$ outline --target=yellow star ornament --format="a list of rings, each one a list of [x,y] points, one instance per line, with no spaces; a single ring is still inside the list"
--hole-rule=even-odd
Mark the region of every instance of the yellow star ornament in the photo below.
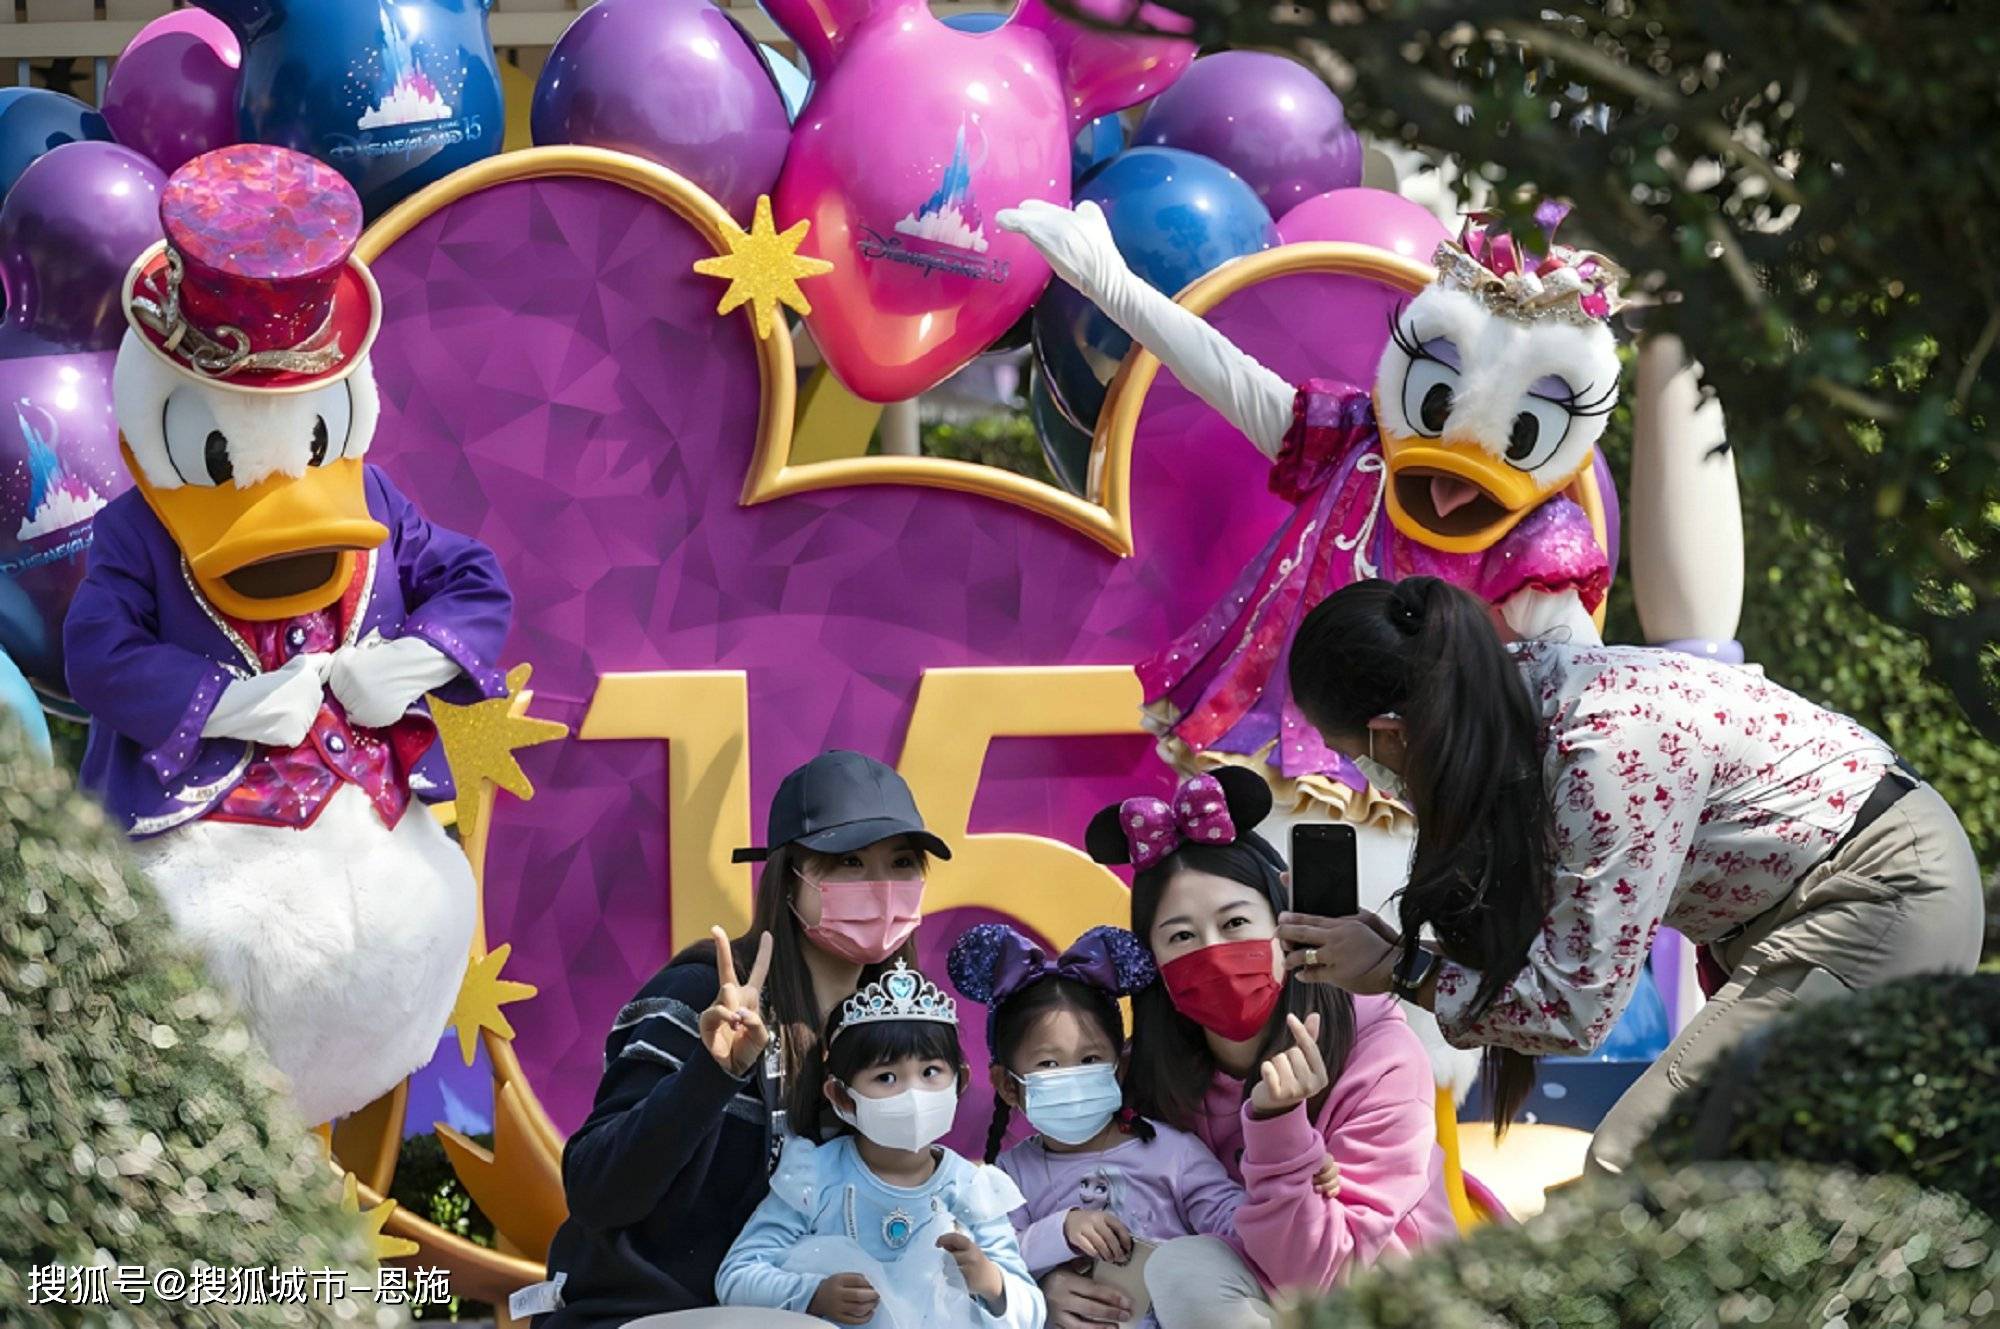
[[[776,306],[782,304],[805,316],[812,308],[798,285],[800,280],[832,271],[833,264],[824,260],[800,255],[795,252],[809,230],[809,222],[803,218],[781,233],[775,230],[769,196],[759,196],[751,230],[747,232],[731,224],[725,237],[730,253],[697,260],[692,267],[698,274],[726,278],[731,282],[717,306],[717,314],[726,314],[746,303],[751,303],[759,338],[770,338],[774,327]]]
[[[515,1031],[501,1009],[502,1005],[534,997],[539,991],[534,985],[500,978],[499,974],[511,952],[511,943],[504,944],[470,962],[454,1005],[449,1024],[457,1031],[461,1053],[465,1066],[473,1065],[475,1044],[481,1029],[490,1029],[504,1039],[512,1040]]]
[[[475,838],[484,783],[490,781],[525,801],[533,797],[534,789],[514,755],[516,750],[563,738],[570,732],[566,724],[533,718],[517,711],[521,693],[531,674],[532,665],[521,662],[507,674],[508,695],[461,706],[430,698],[430,711],[456,785],[456,823],[461,843],[471,845]]]
[[[418,1243],[386,1234],[384,1226],[398,1207],[397,1201],[387,1199],[364,1212],[360,1208],[357,1176],[351,1171],[344,1174],[340,1207],[343,1212],[358,1215],[367,1231],[377,1261],[417,1255],[422,1248]]]

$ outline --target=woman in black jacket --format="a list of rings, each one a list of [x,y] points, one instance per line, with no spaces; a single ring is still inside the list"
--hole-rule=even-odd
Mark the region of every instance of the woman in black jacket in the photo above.
[[[606,1042],[606,1064],[591,1114],[564,1147],[563,1172],[569,1215],[551,1243],[550,1280],[515,1295],[515,1314],[534,1316],[535,1329],[609,1329],[645,1315],[715,1306],[713,1279],[725,1253],[763,1196],[787,1126],[819,1090],[797,1074],[827,1013],[899,955],[910,960],[928,855],[949,859],[949,848],[926,830],[907,786],[893,770],[856,752],[826,753],[785,777],[771,808],[767,849],[739,851],[737,860],[763,858],[750,932],[730,942],[722,929],[673,958],[619,1013]]]

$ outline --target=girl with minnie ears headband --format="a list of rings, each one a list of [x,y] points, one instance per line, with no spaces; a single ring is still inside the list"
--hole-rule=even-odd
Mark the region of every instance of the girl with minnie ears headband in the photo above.
[[[1268,1323],[1268,1300],[1236,1243],[1234,1217],[1244,1193],[1196,1136],[1140,1117],[1124,1104],[1124,1026],[1117,1000],[1156,985],[1158,974],[1149,952],[1131,933],[1117,927],[1094,927],[1054,959],[1009,925],[989,924],[972,928],[951,948],[948,973],[962,996],[985,1005],[996,1102],[985,1155],[1018,1183],[1027,1201],[1013,1216],[1029,1271],[1037,1276],[1084,1259],[1125,1266],[1143,1243],[1173,1246],[1141,1271],[1148,1279],[1171,1268],[1198,1268],[1204,1276],[1186,1279],[1193,1291],[1154,1293],[1147,1323],[1166,1329],[1212,1329]],[[1018,1108],[1038,1134],[1000,1151],[1012,1112]],[[1337,1193],[1339,1176],[1328,1158],[1319,1183],[1329,1195]]]
[[[1172,801],[1136,797],[1104,809],[1090,824],[1085,842],[1097,862],[1134,865],[1131,925],[1160,968],[1162,980],[1136,994],[1128,1087],[1133,1107],[1150,1119],[1195,1134],[1248,1192],[1235,1217],[1236,1236],[1266,1289],[1324,1289],[1349,1269],[1456,1236],[1435,1135],[1434,1085],[1426,1052],[1391,997],[1349,995],[1284,977],[1277,916],[1290,905],[1281,856],[1253,830],[1271,811],[1270,789],[1254,771],[1225,768],[1182,783]],[[1109,1289],[1060,1269],[1043,1281],[1055,1329],[1108,1319]],[[1339,1163],[1339,1193],[1330,1197],[1314,1190],[1313,1179],[1327,1153]]]

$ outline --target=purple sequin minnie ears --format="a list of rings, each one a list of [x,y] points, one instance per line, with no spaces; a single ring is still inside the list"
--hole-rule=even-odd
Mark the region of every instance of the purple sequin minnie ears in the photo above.
[[[955,942],[948,956],[947,973],[960,995],[989,1007],[987,1027],[990,1046],[995,1017],[1008,998],[1051,976],[1067,978],[1121,998],[1149,987],[1158,976],[1151,954],[1130,931],[1109,925],[1092,928],[1054,959],[1020,932],[1005,924],[981,924],[970,929]]]
[[[1184,779],[1170,801],[1150,796],[1128,798],[1099,812],[1085,835],[1088,851],[1096,861],[1109,864],[1129,863],[1143,872],[1189,844],[1225,845],[1237,842],[1269,814],[1272,802],[1268,785],[1258,774],[1234,766]]]

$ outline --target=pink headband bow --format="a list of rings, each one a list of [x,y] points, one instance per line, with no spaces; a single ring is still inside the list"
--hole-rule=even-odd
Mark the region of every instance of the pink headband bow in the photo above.
[[[1187,843],[1226,844],[1238,838],[1221,784],[1212,774],[1194,776],[1181,784],[1172,803],[1151,796],[1128,798],[1119,805],[1119,816],[1134,868],[1144,871]]]

